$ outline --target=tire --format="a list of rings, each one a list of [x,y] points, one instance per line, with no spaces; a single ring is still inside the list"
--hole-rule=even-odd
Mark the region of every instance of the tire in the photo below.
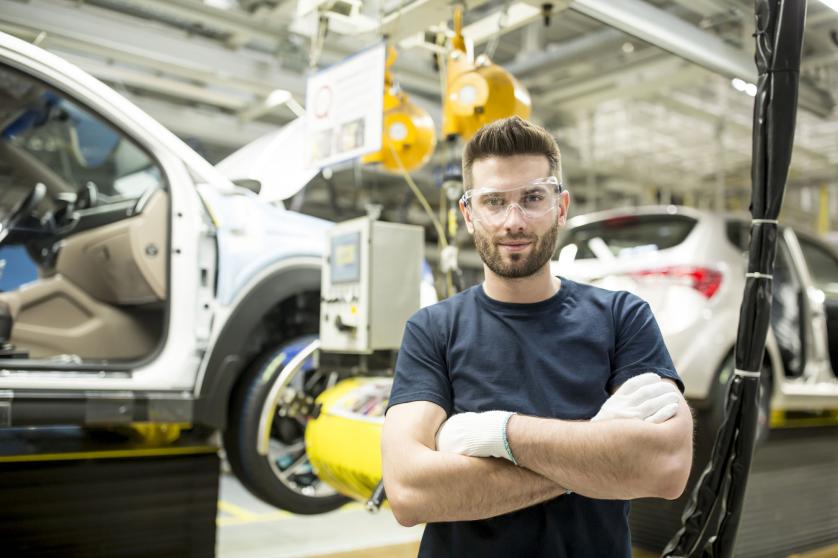
[[[318,479],[311,470],[305,452],[304,433],[306,418],[291,411],[294,407],[282,398],[308,390],[305,395],[314,399],[326,385],[320,380],[311,355],[293,371],[288,366],[294,362],[294,357],[309,349],[317,337],[309,336],[293,340],[263,354],[244,372],[232,395],[229,424],[224,434],[224,445],[232,471],[247,489],[262,500],[272,505],[296,514],[319,514],[334,510],[349,500]],[[263,412],[271,412],[273,422],[270,432],[270,443],[268,455],[261,455],[257,449],[260,420]],[[294,375],[286,387],[280,391],[279,403],[272,408],[265,409],[267,399],[281,372],[286,369]]]
[[[670,501],[660,500],[650,500],[641,503],[643,517],[654,517],[656,531],[665,535],[659,539],[661,548],[681,527],[681,517],[686,506],[704,469],[708,465],[717,432],[725,417],[726,398],[730,382],[733,378],[734,364],[734,357],[731,352],[725,359],[717,370],[705,405],[695,413],[696,425],[694,458],[686,490],[677,500]],[[760,445],[768,436],[769,428],[772,377],[770,367],[764,363],[764,371],[769,372],[762,375],[760,406],[757,428],[756,444]]]
[[[715,380],[709,395],[710,407],[704,411],[698,414],[698,425],[696,439],[699,450],[705,450],[708,456],[717,432],[725,417],[725,406],[730,383],[733,377],[734,365],[734,356],[731,352],[726,358],[715,375]],[[756,439],[756,444],[760,445],[768,438],[771,412],[770,406],[773,383],[773,377],[770,365],[764,362],[760,384],[760,397]]]

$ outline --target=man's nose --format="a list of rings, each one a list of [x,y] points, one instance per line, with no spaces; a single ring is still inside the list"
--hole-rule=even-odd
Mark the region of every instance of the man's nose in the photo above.
[[[506,214],[503,223],[504,228],[511,230],[521,230],[526,228],[526,219],[524,215],[523,210],[518,204],[514,203],[507,206]]]

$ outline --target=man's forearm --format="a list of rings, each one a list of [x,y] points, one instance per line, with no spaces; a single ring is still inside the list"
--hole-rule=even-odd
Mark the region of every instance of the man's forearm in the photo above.
[[[477,458],[439,452],[418,444],[396,460],[385,455],[384,479],[387,495],[397,519],[404,525],[432,522],[477,520],[501,515],[551,499],[563,494],[565,490],[554,482],[534,472],[516,467],[507,461],[493,458]]]
[[[634,419],[620,419],[597,422],[574,422],[515,415],[509,422],[507,432],[510,445],[519,464],[585,496],[604,499],[631,499],[641,497],[675,498],[682,492],[686,482],[692,458],[692,420],[688,407],[684,403],[674,418],[662,424],[652,424]]]

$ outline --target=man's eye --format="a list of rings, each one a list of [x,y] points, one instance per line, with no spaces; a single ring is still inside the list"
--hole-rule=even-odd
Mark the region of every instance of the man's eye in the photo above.
[[[502,206],[505,202],[503,198],[484,198],[483,205],[491,207],[497,207]]]
[[[524,202],[527,203],[536,203],[544,200],[545,196],[541,194],[530,194],[526,196],[525,195]]]

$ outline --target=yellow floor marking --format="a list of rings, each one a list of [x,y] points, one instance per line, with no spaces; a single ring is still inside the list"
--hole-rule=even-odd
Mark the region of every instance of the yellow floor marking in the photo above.
[[[250,511],[240,506],[222,500],[218,500],[218,509],[238,519],[245,520],[256,518],[259,514]]]
[[[216,453],[218,448],[207,446],[195,446],[193,447],[184,447],[162,448],[158,447],[111,450],[85,451],[77,452],[30,454],[22,455],[0,456],[0,463],[19,462],[30,462],[76,460],[98,459],[105,458],[126,458],[202,454]]]
[[[228,526],[254,523],[273,522],[296,517],[296,514],[281,510],[259,513],[254,512],[242,507],[223,500],[218,500],[218,510],[228,515],[230,517],[217,517],[216,522],[217,526]],[[360,510],[365,510],[364,505],[358,502],[351,502],[338,509],[336,513]]]
[[[240,517],[220,517],[216,519],[216,526],[226,526],[239,525],[251,523],[262,523],[280,521],[294,516],[294,514],[282,511],[259,514],[253,514],[249,517],[242,518]]]
[[[770,429],[782,429],[797,428],[810,427],[833,426],[838,424],[834,418],[796,418],[794,419],[784,419],[782,423],[776,423],[772,422]]]
[[[308,558],[413,558],[417,555],[420,543],[418,541],[410,543],[395,545],[368,548],[356,550],[322,555],[312,556]],[[658,554],[655,554],[633,548],[633,558],[657,558]]]
[[[782,428],[816,427],[838,425],[838,411],[833,410],[825,411],[818,413],[812,413],[816,416],[788,418],[785,411],[780,410],[776,410],[771,412],[770,425],[771,429]]]
[[[838,558],[838,544],[818,549],[804,553],[799,553],[791,555],[789,558]]]
[[[369,548],[330,554],[313,556],[309,558],[402,558],[415,557],[419,547],[419,542],[413,542],[404,544]],[[790,558],[838,558],[838,544],[822,549],[800,554],[795,554],[788,557]],[[635,548],[632,548],[632,554],[633,558],[655,558],[660,555]]]
[[[416,541],[410,543],[369,548],[323,555],[313,556],[309,558],[415,558],[418,554],[420,542]]]

